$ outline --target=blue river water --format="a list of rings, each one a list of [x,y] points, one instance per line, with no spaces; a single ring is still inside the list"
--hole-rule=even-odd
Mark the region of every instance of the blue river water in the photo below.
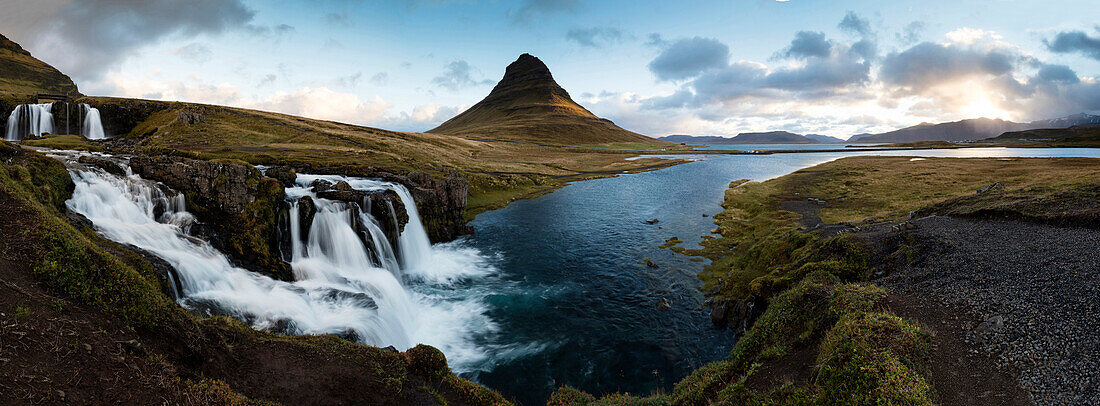
[[[736,338],[711,326],[696,276],[705,264],[657,247],[673,236],[686,240],[685,247],[692,247],[715,226],[710,216],[720,211],[724,192],[730,182],[737,179],[764,180],[846,156],[869,155],[949,157],[1100,157],[1100,149],[1069,148],[1063,149],[973,148],[969,149],[756,155],[689,155],[696,161],[655,171],[574,183],[539,198],[513,202],[508,207],[479,215],[471,224],[477,233],[458,242],[486,252],[499,272],[493,277],[473,283],[482,294],[496,329],[480,338],[482,349],[494,353],[466,376],[524,404],[542,404],[557,387],[568,385],[597,394],[618,391],[642,394],[665,390],[699,366],[726,357]],[[753,147],[757,149],[791,149],[791,145]],[[643,259],[650,258],[659,268],[647,267]],[[655,218],[660,222],[650,225],[645,220]]]

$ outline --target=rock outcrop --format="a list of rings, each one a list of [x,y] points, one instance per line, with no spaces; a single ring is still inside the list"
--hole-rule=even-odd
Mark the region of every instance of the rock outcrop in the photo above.
[[[292,280],[292,274],[288,265],[280,260],[276,221],[279,216],[278,209],[286,194],[278,180],[262,176],[258,170],[245,164],[227,163],[166,156],[138,156],[131,159],[130,165],[133,172],[147,179],[156,180],[186,195],[188,209],[204,224],[191,229],[206,238],[217,248],[229,255],[238,266],[284,280]]]
[[[181,105],[181,103],[134,99],[110,98],[86,98],[77,101],[86,103],[100,111],[100,116],[104,131],[107,135],[116,136],[129,134],[136,127],[155,113]],[[120,139],[114,142],[127,142]]]
[[[366,191],[353,189],[345,182],[340,182],[327,189],[316,191],[317,197],[325,199],[340,201],[355,205],[368,212],[378,221],[381,228],[391,246],[396,247],[400,235],[409,220],[409,216],[401,199],[397,193],[391,190],[372,190]]]

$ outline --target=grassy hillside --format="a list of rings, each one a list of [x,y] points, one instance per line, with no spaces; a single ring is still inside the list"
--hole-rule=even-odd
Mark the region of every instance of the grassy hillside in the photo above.
[[[77,87],[70,78],[53,67],[34,57],[19,45],[0,34],[0,95],[8,97],[14,95],[23,97],[37,93],[55,93],[73,96],[80,96]]]
[[[533,142],[574,145],[602,145],[614,143],[634,144],[638,146],[665,147],[675,144],[658,140],[622,129],[609,120],[599,118],[572,100],[568,93],[555,82],[549,70],[539,59],[528,54],[522,54],[516,61],[509,65],[503,78],[486,98],[464,112],[428,132],[433,133],[460,136],[465,138]]]
[[[625,160],[638,152],[612,149],[574,148],[524,143],[490,142],[432,133],[396,132],[367,127],[246,109],[188,103],[95,97],[80,99],[100,109],[106,131],[116,139],[104,144],[115,149],[182,153],[208,159],[222,158],[242,160],[254,164],[279,164],[309,168],[339,168],[351,173],[363,173],[367,167],[399,172],[416,170],[433,174],[460,173],[471,183],[468,211],[471,215],[485,210],[501,207],[514,199],[533,196],[553,190],[570,181],[612,175],[670,165],[673,161],[654,159]],[[51,146],[56,142],[73,143],[70,139],[34,141],[36,145]]]
[[[1064,146],[1093,147],[1100,146],[1100,125],[1089,125],[1085,126],[1076,126],[1060,129],[1036,129],[1021,131],[1007,132],[991,140],[995,142],[1022,143],[1056,146]]]

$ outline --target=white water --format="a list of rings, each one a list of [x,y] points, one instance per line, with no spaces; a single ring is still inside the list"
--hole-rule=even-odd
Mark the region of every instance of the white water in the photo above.
[[[359,178],[299,175],[297,187],[287,188],[288,199],[294,201],[289,216],[292,241],[292,267],[297,281],[283,282],[233,266],[225,256],[204,241],[186,234],[195,217],[186,211],[182,195],[169,199],[151,182],[134,175],[119,178],[96,169],[72,169],[71,174],[77,186],[67,206],[90,219],[101,234],[110,239],[140,247],[167,261],[178,272],[181,305],[206,314],[226,314],[250,323],[255,328],[290,334],[338,334],[373,346],[394,346],[403,350],[422,342],[443,350],[456,372],[485,368],[493,354],[515,349],[478,344],[485,335],[496,331],[496,326],[485,314],[487,292],[473,293],[457,287],[496,273],[479,251],[455,243],[430,246],[408,191],[400,185]],[[399,238],[400,253],[395,256],[376,221],[353,205],[313,197],[318,209],[306,240],[302,242],[298,222],[297,198],[311,193],[305,185],[318,178],[345,180],[358,189],[393,189],[403,198],[411,220]],[[370,247],[363,245],[354,228],[354,219],[364,223]],[[153,216],[158,201],[169,209],[158,219]],[[398,260],[409,255],[423,256],[412,260]]]
[[[40,136],[44,133],[53,133],[53,117],[51,111],[52,107],[52,103],[43,103],[41,104],[30,104],[20,105],[16,107],[8,118],[5,135],[5,140],[10,141],[20,141],[29,134]],[[24,115],[29,115],[29,128],[24,132],[19,130],[20,124],[24,119]]]
[[[106,139],[101,120],[99,110],[87,104],[81,104],[85,117],[82,126],[81,135],[90,140],[97,140]]]

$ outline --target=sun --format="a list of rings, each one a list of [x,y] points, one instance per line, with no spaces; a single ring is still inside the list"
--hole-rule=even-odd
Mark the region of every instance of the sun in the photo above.
[[[972,82],[968,82],[957,90],[961,92],[959,101],[963,103],[958,109],[959,115],[968,118],[983,118],[999,119],[1011,121],[1014,115],[1009,111],[999,107],[996,101],[998,97],[996,93],[991,91],[981,84]]]

